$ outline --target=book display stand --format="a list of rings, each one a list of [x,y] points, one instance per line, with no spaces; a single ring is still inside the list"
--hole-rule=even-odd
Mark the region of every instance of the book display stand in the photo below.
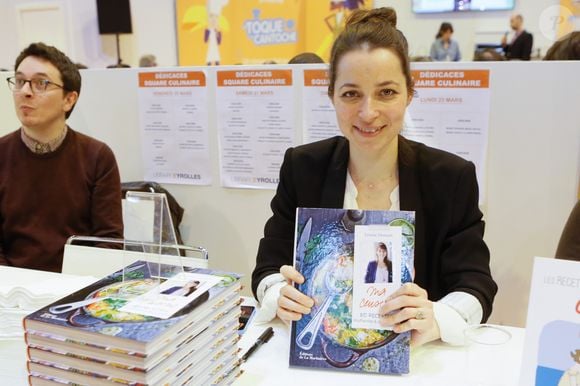
[[[183,271],[182,255],[179,247],[174,247],[177,243],[176,233],[170,213],[167,199],[164,193],[128,191],[125,199],[123,216],[124,220],[125,237],[124,250],[141,252],[147,254],[151,258],[146,260],[158,264],[149,268],[157,272],[156,276],[160,279],[172,277]],[[163,262],[167,268],[171,267],[171,272],[161,271],[162,255],[164,255]],[[124,254],[124,268],[134,262]],[[122,278],[125,280],[125,271]]]
[[[125,233],[125,239],[108,238],[85,236],[71,236],[67,241],[65,247],[62,272],[65,273],[100,277],[122,269],[123,273],[123,281],[129,272],[125,272],[126,267],[139,260],[155,264],[158,269],[158,278],[172,277],[179,272],[183,272],[183,267],[191,267],[208,268],[208,252],[204,247],[181,245],[176,242],[176,236],[166,196],[162,193],[134,192],[127,192],[123,208],[123,214]],[[162,272],[160,268],[162,264],[166,266],[172,266],[173,272]]]

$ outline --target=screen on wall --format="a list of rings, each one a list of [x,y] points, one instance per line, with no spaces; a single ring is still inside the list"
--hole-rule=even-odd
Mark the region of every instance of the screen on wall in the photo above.
[[[485,11],[508,10],[512,10],[515,5],[515,0],[413,0],[413,12],[418,13],[431,13],[460,11]]]

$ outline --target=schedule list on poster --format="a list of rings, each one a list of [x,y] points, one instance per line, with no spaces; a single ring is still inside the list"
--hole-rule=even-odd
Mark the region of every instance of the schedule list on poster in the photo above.
[[[295,144],[295,128],[293,91],[291,81],[291,70],[276,70],[271,71],[242,72],[228,71],[218,72],[218,87],[217,91],[218,109],[217,119],[220,142],[220,168],[222,184],[229,187],[264,188],[276,188],[279,170],[286,149]]]
[[[301,104],[303,119],[303,143],[309,143],[342,134],[341,133],[337,123],[335,110],[331,100],[328,95],[328,71],[324,69],[304,69],[303,74],[303,96]]]
[[[141,114],[142,140],[145,178],[159,182],[200,185],[206,185],[211,183],[209,160],[207,101],[207,89],[205,85],[205,74],[201,72],[150,72],[140,73],[139,104]]]

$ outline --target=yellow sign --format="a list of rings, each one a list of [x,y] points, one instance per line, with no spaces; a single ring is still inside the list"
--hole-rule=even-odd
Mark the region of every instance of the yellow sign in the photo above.
[[[352,11],[362,8],[366,9],[371,8],[372,1],[368,0],[332,1],[322,1],[317,0],[309,2],[306,8],[306,31],[304,51],[313,52],[322,58],[325,62],[329,61],[331,47],[335,39],[344,28],[346,20]]]
[[[285,63],[296,54],[307,51],[314,52],[327,61],[334,38],[344,26],[344,21],[353,9],[370,7],[371,0],[186,0],[176,0],[176,8],[180,65],[220,65],[270,63]]]

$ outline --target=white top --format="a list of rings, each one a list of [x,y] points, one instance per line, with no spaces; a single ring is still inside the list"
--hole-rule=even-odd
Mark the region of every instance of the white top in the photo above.
[[[389,281],[389,271],[387,267],[382,267],[378,266],[376,271],[375,278],[375,283],[388,283]]]
[[[442,341],[455,345],[462,345],[464,341],[463,332],[467,326],[480,323],[483,315],[482,307],[476,297],[465,292],[456,291],[448,294],[433,304],[434,310],[434,316],[439,326]],[[257,290],[257,298],[261,305],[260,310],[256,316],[256,322],[266,322],[275,318],[280,289],[287,284],[281,274],[277,273],[265,277],[259,284]],[[347,172],[345,194],[342,208],[359,209],[356,199],[358,192],[349,172]],[[398,184],[390,194],[391,206],[389,210],[400,210],[399,191]]]
[[[358,195],[358,191],[349,171],[347,171],[346,185],[345,190],[345,194],[343,202],[343,209],[359,209],[358,204],[356,199]],[[391,206],[388,210],[396,211],[400,210],[399,191],[399,186],[397,185],[390,194],[390,198]]]

